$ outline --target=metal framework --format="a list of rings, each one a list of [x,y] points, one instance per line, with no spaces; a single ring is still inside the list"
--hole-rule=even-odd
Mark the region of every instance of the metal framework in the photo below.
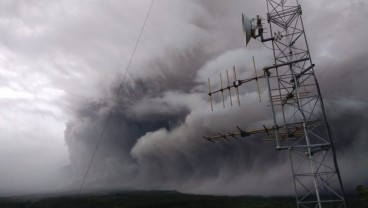
[[[216,93],[228,90],[231,97],[231,89],[236,88],[249,81],[265,78],[267,82],[269,97],[269,103],[273,116],[273,127],[265,127],[249,131],[245,131],[237,127],[238,131],[204,138],[213,141],[239,136],[244,137],[259,133],[266,133],[275,141],[277,150],[288,150],[293,178],[297,207],[346,207],[342,182],[337,163],[334,145],[334,139],[327,120],[321,93],[316,76],[314,72],[314,67],[309,50],[302,19],[302,9],[297,0],[266,0],[268,9],[267,20],[271,37],[267,39],[263,38],[263,21],[257,16],[258,34],[255,38],[260,38],[262,42],[271,41],[274,58],[274,65],[263,68],[265,75],[243,80],[237,80],[235,72],[233,86],[228,82],[228,87],[223,87],[221,82],[221,89],[212,92],[209,84],[210,97]]]

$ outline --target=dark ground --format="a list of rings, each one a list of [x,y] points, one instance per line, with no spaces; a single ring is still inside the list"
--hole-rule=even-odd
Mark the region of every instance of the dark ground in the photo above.
[[[129,192],[125,192],[101,195],[68,196],[44,198],[30,196],[26,197],[0,198],[0,207],[3,208],[220,208],[281,208],[295,208],[295,197],[270,197],[248,196],[217,196],[184,194],[173,191],[131,191]],[[359,196],[349,196],[347,198],[348,208],[367,208],[360,199]]]

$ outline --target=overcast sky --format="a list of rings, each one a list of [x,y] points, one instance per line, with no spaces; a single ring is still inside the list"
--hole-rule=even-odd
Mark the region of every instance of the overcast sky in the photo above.
[[[287,154],[274,151],[275,144],[264,142],[256,138],[237,142],[213,144],[203,140],[202,136],[215,131],[228,131],[239,125],[249,128],[257,127],[269,121],[271,114],[266,101],[259,104],[255,85],[241,90],[241,107],[221,109],[221,102],[215,105],[215,112],[211,112],[206,93],[207,78],[217,79],[218,73],[236,66],[240,77],[252,76],[252,56],[256,57],[258,68],[272,64],[272,52],[257,41],[251,41],[247,48],[243,47],[241,13],[245,12],[250,17],[257,15],[265,16],[265,1],[253,0],[156,0],[146,26],[112,116],[86,182],[86,190],[98,188],[125,189],[174,189],[190,193],[267,195],[274,194],[292,194],[293,190]],[[119,83],[122,78],[151,2],[150,0],[102,0],[62,0],[58,1],[38,0],[1,0],[0,8],[0,195],[6,195],[71,190],[78,189],[110,108]],[[360,184],[367,184],[368,178],[368,107],[367,88],[368,44],[366,22],[368,15],[368,2],[364,0],[299,0],[303,8],[303,18],[309,45],[326,104],[327,112],[337,141],[339,162],[343,181],[349,190]],[[267,99],[267,89],[261,84],[263,101]]]

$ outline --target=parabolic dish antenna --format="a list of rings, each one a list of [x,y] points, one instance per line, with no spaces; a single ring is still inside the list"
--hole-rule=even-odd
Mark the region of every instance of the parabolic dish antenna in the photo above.
[[[246,47],[247,45],[250,40],[252,36],[253,31],[252,24],[248,17],[242,13],[242,21],[243,29],[245,37],[244,36],[245,43]]]

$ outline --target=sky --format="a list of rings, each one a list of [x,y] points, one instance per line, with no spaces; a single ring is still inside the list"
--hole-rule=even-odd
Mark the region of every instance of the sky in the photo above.
[[[205,135],[232,130],[238,125],[252,129],[270,121],[271,113],[267,103],[267,89],[261,82],[261,94],[263,102],[259,103],[255,85],[250,85],[241,89],[241,107],[228,107],[223,110],[220,102],[215,103],[215,111],[211,112],[207,92],[207,78],[218,79],[218,74],[236,66],[239,77],[252,76],[252,56],[255,56],[258,68],[272,64],[272,52],[257,41],[252,40],[246,49],[243,44],[241,17],[242,11],[250,17],[260,14],[265,17],[266,1],[236,0],[229,1],[213,0],[155,0],[144,31],[98,150],[85,183],[84,190],[117,189],[171,189],[189,193],[243,195],[276,195],[293,193],[290,166],[286,152],[275,152],[275,143],[263,141],[258,137],[232,142],[210,143],[201,138]],[[121,1],[73,0],[48,1],[44,0],[1,0],[0,8],[0,195],[43,193],[78,190],[110,110],[119,85],[123,77],[151,2],[147,0],[138,1],[128,0]],[[310,49],[326,106],[327,115],[336,139],[337,153],[342,177],[347,190],[353,190],[358,184],[368,184],[368,110],[367,88],[368,44],[366,22],[368,15],[368,3],[364,0],[300,0],[303,10],[303,19]]]

